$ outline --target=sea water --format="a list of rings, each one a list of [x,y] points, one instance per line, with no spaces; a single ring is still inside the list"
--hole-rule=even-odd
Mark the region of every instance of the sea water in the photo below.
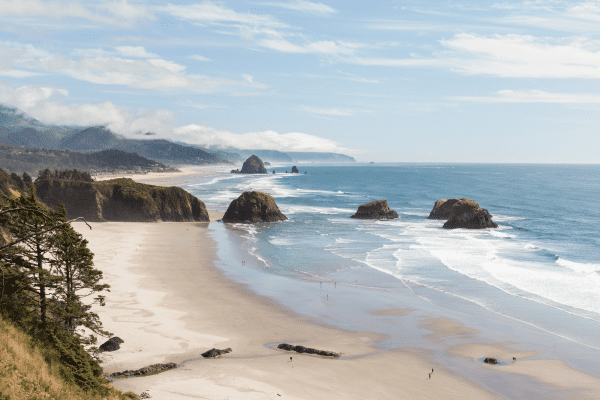
[[[269,168],[277,174],[257,175],[228,174],[212,175],[190,181],[183,187],[204,201],[209,209],[224,211],[232,200],[247,190],[263,191],[274,197],[280,209],[289,219],[283,222],[258,224],[221,224],[214,234],[219,243],[221,259],[246,260],[245,266],[237,266],[234,274],[258,292],[272,297],[298,312],[317,318],[324,318],[345,328],[381,330],[389,336],[389,346],[410,343],[418,345],[424,331],[415,324],[398,335],[393,324],[369,316],[375,309],[412,307],[423,310],[418,317],[444,315],[477,329],[494,333],[490,338],[511,339],[538,346],[548,356],[567,358],[575,366],[595,374],[600,374],[595,361],[600,354],[600,175],[599,165],[432,164],[402,164],[379,165],[299,165],[300,174],[285,173],[291,166]],[[473,199],[492,214],[499,228],[478,230],[442,228],[444,221],[426,219],[436,200],[461,197]],[[400,217],[393,220],[361,220],[349,218],[361,204],[384,198]],[[339,305],[333,311],[330,301]]]

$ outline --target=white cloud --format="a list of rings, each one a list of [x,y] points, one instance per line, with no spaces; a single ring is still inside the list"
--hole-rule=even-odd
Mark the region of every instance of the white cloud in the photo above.
[[[0,85],[0,102],[12,106],[16,107],[44,123],[50,124],[79,126],[104,125],[114,132],[129,137],[140,138],[139,133],[151,131],[157,133],[151,138],[162,138],[206,146],[218,146],[223,148],[260,149],[291,151],[336,152],[354,154],[359,152],[343,147],[339,142],[304,133],[294,132],[281,134],[270,130],[262,132],[250,132],[238,134],[226,130],[192,124],[184,126],[177,126],[175,114],[168,110],[140,110],[134,114],[127,108],[116,105],[109,101],[98,104],[66,104],[56,97],[69,95],[66,90],[54,86],[32,85],[13,89],[5,85]]]
[[[217,79],[199,75],[185,74],[186,66],[159,58],[146,59],[117,57],[100,49],[91,49],[87,51],[74,51],[75,58],[68,58],[59,54],[52,54],[29,45],[14,42],[0,41],[0,75],[15,75],[14,71],[27,69],[30,74],[37,73],[65,75],[80,80],[103,85],[122,85],[135,88],[152,89],[167,89],[180,88],[200,92],[206,92],[222,86],[238,86],[264,89],[266,85],[254,81]],[[116,48],[120,52],[139,55],[151,55],[142,47],[123,46]],[[81,58],[76,56],[82,54]]]
[[[328,109],[311,107],[309,106],[304,106],[300,109],[303,111],[313,113],[325,115],[346,116],[352,116],[354,113],[354,111],[347,109],[330,108]]]
[[[276,28],[286,28],[290,25],[279,21],[275,18],[269,15],[255,14],[249,12],[241,13],[226,7],[220,2],[204,1],[202,4],[180,5],[169,4],[166,6],[161,7],[162,10],[180,19],[193,22],[214,24],[219,23],[229,23]]]
[[[198,61],[212,61],[212,60],[203,56],[199,55],[191,55],[187,57]]]
[[[493,96],[459,96],[451,97],[451,100],[472,102],[495,103],[549,103],[572,104],[600,104],[600,94],[588,93],[553,93],[537,90],[500,90]]]
[[[453,39],[440,41],[441,44],[452,51],[451,56],[447,58],[447,65],[457,71],[469,74],[484,74],[505,77],[559,78],[600,78],[600,42],[581,37],[562,39],[558,40],[517,34],[484,36],[472,34],[456,34]]]
[[[162,7],[162,10],[180,19],[204,26],[209,25],[218,26],[221,34],[231,35],[233,30],[242,40],[250,42],[258,46],[285,53],[314,54],[328,57],[353,54],[356,49],[365,46],[361,43],[327,40],[312,40],[299,33],[299,29],[292,27],[270,15],[238,12],[228,8],[220,2],[205,1],[205,3],[181,6],[172,4]],[[296,1],[289,3],[277,3],[305,9],[321,9],[325,10],[327,6],[321,4],[302,1]]]
[[[156,18],[146,9],[144,4],[139,3],[131,4],[126,0],[116,1],[104,1],[96,3],[92,6],[85,5],[79,2],[54,0],[55,1],[27,0],[0,0],[0,16],[5,16],[53,18],[72,18],[83,19],[103,23],[124,25],[128,25],[139,19],[147,19],[151,20]]]
[[[304,0],[294,0],[286,3],[282,2],[272,2],[254,3],[256,4],[269,6],[282,8],[297,11],[299,11],[315,15],[324,16],[334,14],[339,12],[332,7],[326,5],[321,3],[316,3]]]
[[[44,123],[48,124],[81,126],[98,125],[105,125],[114,132],[127,135],[131,135],[138,132],[159,131],[167,133],[174,131],[175,119],[173,113],[167,110],[159,110],[147,111],[141,110],[134,114],[126,108],[118,106],[108,101],[100,104],[85,103],[81,104],[66,104],[59,100],[50,99],[57,96],[68,96],[68,91],[54,86],[31,85],[13,89],[7,86],[0,86],[0,102],[16,107]]]
[[[114,49],[121,55],[125,57],[151,58],[157,58],[158,55],[151,53],[147,52],[143,46],[119,46]]]
[[[186,142],[206,146],[216,146],[222,148],[257,149],[288,151],[336,152],[340,153],[353,154],[357,152],[346,148],[335,141],[304,133],[297,132],[293,132],[281,134],[271,130],[260,132],[251,132],[239,134],[224,130],[219,130],[209,127],[192,124],[177,128],[174,134],[177,139]]]

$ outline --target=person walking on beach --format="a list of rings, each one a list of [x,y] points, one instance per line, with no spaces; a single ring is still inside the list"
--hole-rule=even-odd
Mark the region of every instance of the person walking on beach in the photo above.
[[[431,379],[431,377],[432,373],[429,373],[429,379]]]
[[[290,357],[290,362],[292,362],[292,357]]]

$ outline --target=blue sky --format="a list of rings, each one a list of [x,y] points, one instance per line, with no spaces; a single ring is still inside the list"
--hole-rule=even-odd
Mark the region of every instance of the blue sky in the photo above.
[[[600,1],[369,1],[174,1],[132,0],[82,1],[0,0],[0,103],[19,108],[45,123],[75,125],[104,125],[130,138],[151,130],[159,137],[199,144],[298,151],[335,151],[353,155],[358,161],[600,163],[600,85]]]

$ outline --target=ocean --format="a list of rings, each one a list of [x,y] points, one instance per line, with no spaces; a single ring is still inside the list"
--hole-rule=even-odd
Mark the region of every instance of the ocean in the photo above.
[[[600,352],[600,165],[420,164],[398,164],[298,165],[300,174],[285,173],[292,166],[270,167],[277,174],[259,175],[224,174],[207,176],[190,181],[182,187],[205,202],[208,208],[224,212],[231,201],[247,190],[263,191],[274,197],[280,209],[289,219],[283,222],[248,225],[238,224],[210,224],[219,247],[220,268],[258,293],[272,298],[302,315],[347,329],[378,331],[384,336],[380,347],[415,346],[428,348],[441,359],[446,358],[441,345],[423,338],[428,331],[418,322],[426,317],[445,317],[480,331],[480,340],[491,342],[513,341],[523,348],[538,350],[540,357],[565,359],[572,366],[598,376],[600,369],[595,361]],[[459,197],[473,199],[490,212],[500,228],[479,230],[442,229],[443,221],[426,219],[436,200]],[[350,219],[360,204],[384,198],[399,215],[399,219],[379,221]],[[375,315],[381,309],[410,309],[400,327],[396,320]],[[461,343],[461,338],[449,338],[445,345]]]

